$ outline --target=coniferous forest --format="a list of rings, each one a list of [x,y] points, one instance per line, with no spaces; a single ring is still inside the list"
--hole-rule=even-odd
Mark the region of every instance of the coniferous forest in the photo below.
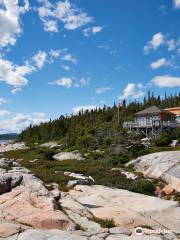
[[[78,114],[69,116],[61,116],[57,119],[35,126],[31,125],[20,134],[19,140],[31,143],[38,142],[43,142],[55,140],[58,141],[62,141],[66,146],[71,147],[76,146],[80,148],[85,148],[90,147],[94,148],[99,147],[99,145],[107,144],[114,141],[116,136],[124,138],[125,131],[122,127],[122,123],[125,121],[132,120],[135,112],[139,111],[151,106],[155,105],[162,108],[166,108],[180,106],[180,93],[177,95],[172,95],[168,96],[165,94],[164,98],[159,97],[161,96],[156,96],[152,93],[148,92],[148,96],[144,98],[142,102],[135,100],[128,104],[124,100],[121,105],[114,103],[114,105],[110,107],[104,105],[104,107],[88,111],[80,112]]]

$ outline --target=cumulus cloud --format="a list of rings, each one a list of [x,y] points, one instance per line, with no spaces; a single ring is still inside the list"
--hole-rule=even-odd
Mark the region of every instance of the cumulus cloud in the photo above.
[[[8,100],[4,99],[5,98],[0,98],[0,105],[2,105],[8,103]]]
[[[15,95],[16,93],[17,95],[17,93],[22,91],[22,88],[15,88],[11,90],[11,93]]]
[[[179,46],[180,45],[180,41],[178,39],[177,41],[174,39],[170,39],[169,40],[168,35],[169,34],[165,35],[164,34],[160,32],[155,34],[154,34],[152,38],[153,39],[149,41],[144,47],[144,53],[147,54],[151,51],[153,50],[157,50],[159,47],[163,45],[167,47],[168,51],[172,51],[176,49],[178,45]]]
[[[42,51],[38,51],[38,53],[34,55],[32,59],[35,66],[39,69],[41,69],[44,65],[47,59],[47,55],[46,52]]]
[[[89,83],[90,79],[88,78],[82,77],[84,78],[81,78],[79,82],[81,86],[82,85],[87,85]]]
[[[160,31],[158,34],[157,32],[154,36],[153,34],[152,40],[149,41],[144,47],[144,53],[147,54],[152,50],[155,50],[163,44],[164,44],[165,41],[164,36]]]
[[[123,94],[118,98],[122,100],[122,99],[126,99],[130,98],[134,99],[142,97],[145,94],[143,85],[140,82],[139,84],[129,83],[123,91]]]
[[[180,87],[180,77],[175,77],[168,75],[164,75],[162,76],[158,76],[154,77],[151,81],[152,84],[159,87],[167,87],[169,88]]]
[[[74,63],[72,64],[77,64],[78,60],[70,54],[65,54],[62,59],[65,61],[68,61]]]
[[[11,112],[7,110],[0,110],[0,117],[3,117],[11,114]]]
[[[40,118],[41,119],[46,117],[46,113],[42,112],[34,112],[33,114],[36,118]]]
[[[26,75],[32,73],[33,69],[33,67],[29,65],[24,65],[20,66],[16,65],[13,63],[9,61],[4,59],[0,59],[0,81],[2,81],[16,88],[20,88],[25,86],[28,82],[27,78],[26,80]]]
[[[55,50],[51,49],[49,53],[51,57],[52,56],[54,58],[56,58],[60,57],[61,53],[63,50],[58,50],[60,49]]]
[[[73,112],[74,114],[78,114],[78,113],[83,111],[83,112],[87,110],[92,110],[97,108],[97,106],[93,105],[86,105],[82,106],[77,106],[73,108]]]
[[[110,87],[99,87],[101,88],[96,88],[95,91],[97,94],[101,94],[107,92],[107,91],[111,91],[113,89]]]
[[[79,80],[80,81],[75,83],[75,87],[82,87],[88,85],[90,81],[90,78],[83,77]]]
[[[70,71],[70,67],[66,65],[61,65],[62,68],[66,71]]]
[[[54,20],[49,20],[45,19],[43,20],[44,26],[44,30],[47,32],[58,32],[58,25],[56,21]]]
[[[41,5],[38,9],[38,13],[40,18],[43,23],[45,32],[46,31],[53,32],[57,32],[59,23],[61,23],[64,27],[66,29],[70,30],[74,30],[87,24],[93,21],[93,18],[90,16],[85,12],[77,7],[73,4],[71,4],[69,0],[61,1],[59,1],[55,3],[53,3],[47,0],[43,0],[45,1],[40,1]]]
[[[49,120],[43,117],[36,117],[29,115],[28,115],[21,113],[16,113],[15,115],[8,119],[0,121],[0,133],[10,133],[14,132],[18,133],[22,131],[23,129],[27,128],[30,124],[35,125],[37,125],[43,122],[45,122]]]
[[[175,8],[179,9],[180,7],[180,0],[173,0],[174,6]]]
[[[93,27],[89,27],[83,30],[84,36],[88,37],[92,35],[94,35],[102,31],[104,27],[102,26],[95,26]]]
[[[58,49],[54,50],[52,49],[48,52],[47,52],[39,50],[30,60],[25,62],[24,64],[19,66],[20,65],[15,64],[12,62],[7,60],[0,57],[0,81],[2,81],[9,85],[13,86],[14,87],[11,91],[12,94],[15,94],[21,91],[23,87],[27,85],[28,81],[27,76],[28,75],[42,68],[46,62],[50,64],[64,52],[66,52],[66,49]],[[73,58],[71,54],[66,54],[65,57],[66,61],[70,61],[74,63],[78,61],[74,58]]]
[[[161,67],[167,66],[171,65],[169,64],[171,63],[164,58],[161,58],[151,63],[150,66],[152,69],[157,69]]]
[[[56,85],[67,88],[71,88],[73,85],[73,80],[71,78],[67,77],[63,77],[53,82],[49,82],[50,85]]]
[[[19,36],[22,31],[20,23],[20,15],[24,13],[29,10],[29,2],[26,0],[24,1],[24,5],[20,6],[18,3],[18,1],[10,0],[1,0],[0,3],[0,48],[5,47],[9,45],[14,45],[16,42],[17,37]]]
[[[167,40],[168,51],[171,51],[176,49],[176,41],[173,39],[169,39],[171,40]]]

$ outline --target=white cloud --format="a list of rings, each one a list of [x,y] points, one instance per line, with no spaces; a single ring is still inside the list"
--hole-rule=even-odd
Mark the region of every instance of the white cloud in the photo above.
[[[92,35],[94,35],[102,31],[104,27],[102,26],[92,26],[94,27],[89,27],[83,30],[84,36],[88,37]]]
[[[22,31],[20,24],[20,15],[24,13],[29,10],[29,2],[26,0],[24,1],[24,5],[23,6],[19,6],[18,3],[18,1],[14,0],[1,0],[0,3],[0,48],[3,47],[10,45],[14,45],[16,42],[17,37],[19,36]]]
[[[70,67],[66,65],[65,65],[60,66],[66,71],[70,71]]]
[[[49,32],[58,32],[58,29],[57,22],[53,20],[49,20],[45,19],[43,20],[44,26],[44,31]]]
[[[74,63],[72,64],[77,64],[78,60],[70,54],[65,54],[62,59],[65,61],[68,61]]]
[[[43,117],[35,117],[30,115],[26,115],[22,113],[16,113],[14,116],[9,119],[4,120],[0,121],[0,133],[10,133],[15,132],[19,133],[20,132],[24,129],[28,127],[30,124],[35,125],[40,124],[40,123],[48,121],[49,120]]]
[[[102,26],[96,26],[92,27],[92,33],[94,34],[98,33],[102,31],[104,27]]]
[[[173,0],[174,4],[174,7],[178,9],[179,7],[180,9],[180,0]]]
[[[152,84],[159,87],[167,87],[169,88],[180,87],[180,77],[175,77],[168,75],[164,75],[162,76],[158,76],[154,77],[151,81]]]
[[[0,110],[0,117],[3,117],[11,114],[11,112],[6,110]]]
[[[57,58],[60,57],[62,50],[56,49],[58,50],[53,50],[51,49],[49,53],[51,57],[52,56],[53,58]]]
[[[168,39],[168,34],[164,35],[160,32],[158,33],[156,33],[152,38],[152,40],[147,43],[144,47],[144,53],[147,54],[152,50],[156,50],[161,46],[163,45],[167,47],[168,49],[168,51],[172,51],[175,50],[178,45],[180,45],[180,41],[178,39],[177,41],[174,39]]]
[[[64,78],[61,78],[53,82],[49,82],[50,85],[56,85],[61,86],[67,88],[71,88],[73,85],[73,80],[71,78],[67,77],[62,77]]]
[[[147,43],[144,47],[144,53],[147,54],[152,50],[155,50],[163,44],[164,44],[165,41],[164,36],[160,31],[158,34],[157,32],[154,36],[153,34],[152,40]]]
[[[46,52],[42,51],[38,51],[38,53],[34,55],[32,59],[35,66],[39,69],[41,69],[44,65],[47,59],[47,55]]]
[[[110,50],[111,48],[111,46],[109,45],[98,45],[97,48],[106,50]]]
[[[11,90],[12,95],[13,94],[18,94],[16,93],[21,92],[22,88],[15,88]]]
[[[41,118],[39,119],[44,118],[46,117],[46,113],[42,112],[34,112],[33,115],[37,118]]]
[[[0,98],[0,105],[8,103],[8,101],[6,99],[2,98]]]
[[[151,63],[150,66],[152,69],[157,69],[161,67],[170,65],[170,61],[169,63],[165,58],[161,58]]]
[[[47,0],[44,1],[41,1],[42,5],[38,8],[38,14],[44,25],[44,30],[47,31],[57,32],[58,30],[58,25],[59,21],[62,25],[63,24],[64,28],[70,30],[74,30],[87,24],[93,21],[92,17],[88,16],[88,14],[84,12],[73,4],[71,4],[69,0],[62,1],[58,1],[58,2],[53,4],[53,3]]]
[[[81,86],[85,86],[89,84],[90,80],[90,78],[88,78],[82,77],[79,82],[80,87]]]
[[[97,94],[101,94],[107,92],[107,91],[111,91],[113,89],[110,87],[103,87],[99,88],[96,88],[95,91]]]
[[[123,94],[118,98],[122,100],[122,99],[133,98],[133,99],[142,97],[145,94],[143,85],[140,82],[139,84],[129,83],[123,91]]]
[[[87,86],[89,84],[90,80],[89,76],[88,78],[84,77],[82,77],[78,82],[74,83],[75,88],[76,87],[80,87]]]
[[[87,110],[92,110],[97,108],[97,106],[93,105],[86,105],[82,106],[77,106],[73,108],[73,112],[74,114],[78,114],[79,112],[83,111],[83,112]]]
[[[9,61],[8,60],[0,59],[0,81],[6,82],[7,84],[12,86],[16,88],[20,88],[25,86],[28,82],[27,78],[26,80],[26,75],[30,74],[34,70],[32,66],[28,65],[24,65],[20,66],[16,65]]]
[[[176,41],[173,39],[171,39],[167,41],[168,49],[168,51],[171,51],[176,49]]]

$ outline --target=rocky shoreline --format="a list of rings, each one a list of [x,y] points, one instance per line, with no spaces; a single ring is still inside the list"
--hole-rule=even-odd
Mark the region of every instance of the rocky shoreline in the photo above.
[[[0,158],[0,239],[15,240],[45,240],[97,240],[146,239],[159,240],[178,239],[180,235],[180,208],[178,202],[165,200],[128,191],[119,189],[106,187],[101,185],[93,185],[89,186],[83,185],[77,185],[68,192],[60,192],[54,183],[54,190],[49,190],[44,186],[43,182],[39,179],[29,170],[21,166],[20,162],[13,159]],[[11,144],[0,148],[1,153],[9,149],[13,150],[26,148],[24,144],[15,145]],[[116,226],[102,227],[96,219],[109,220],[113,220]],[[142,226],[145,231],[144,235],[138,237],[135,233],[135,227]]]

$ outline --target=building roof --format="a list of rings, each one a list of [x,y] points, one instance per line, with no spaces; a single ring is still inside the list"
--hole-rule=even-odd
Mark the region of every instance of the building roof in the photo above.
[[[176,114],[174,115],[180,116],[180,107],[173,107],[175,108],[170,108],[164,109],[170,112]]]
[[[151,114],[164,113],[168,114],[175,115],[175,114],[169,111],[162,109],[159,107],[155,106],[151,106],[151,107],[145,109],[134,114],[135,115],[142,115]]]

